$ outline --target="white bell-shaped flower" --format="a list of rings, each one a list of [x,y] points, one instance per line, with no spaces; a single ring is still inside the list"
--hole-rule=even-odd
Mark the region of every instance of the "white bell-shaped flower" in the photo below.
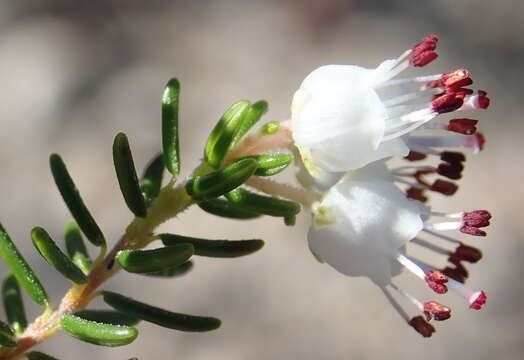
[[[421,216],[425,206],[416,201],[410,200],[392,183],[383,164],[379,162],[348,175],[326,193],[322,200],[313,206],[314,223],[308,233],[309,247],[315,255],[342,273],[351,276],[367,276],[380,286],[386,286],[393,275],[397,274],[402,268],[396,259],[403,250],[405,244],[416,236],[424,228]]]

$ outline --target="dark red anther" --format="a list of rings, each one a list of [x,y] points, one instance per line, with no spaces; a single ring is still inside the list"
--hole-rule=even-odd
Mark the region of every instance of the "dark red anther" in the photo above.
[[[427,156],[428,155],[419,152],[413,151],[411,150],[407,156],[405,158],[406,160],[411,161],[417,161],[425,159]]]
[[[438,192],[444,195],[450,196],[454,194],[458,189],[458,186],[454,183],[439,179],[438,179],[431,185],[430,189],[433,191]]]
[[[426,273],[425,280],[426,282],[430,288],[434,291],[439,294],[443,294],[447,292],[448,290],[447,286],[445,285],[449,280],[447,276],[440,271],[436,270],[430,270]]]
[[[477,248],[466,245],[461,244],[460,246],[456,248],[454,252],[450,254],[449,261],[454,264],[459,263],[462,261],[466,261],[471,263],[475,263],[479,261],[482,257],[482,252]]]
[[[435,98],[432,102],[432,108],[436,113],[441,114],[451,112],[459,109],[463,104],[463,98],[455,93],[449,94],[445,93]]]
[[[476,100],[478,107],[482,109],[486,109],[488,108],[490,104],[490,100],[487,96],[487,92],[482,90],[478,90],[477,95],[477,100]]]
[[[480,219],[489,220],[493,217],[492,216],[489,211],[485,210],[477,210],[469,212],[465,212],[463,216],[463,220],[466,221],[476,219]]]
[[[476,128],[475,126],[478,122],[478,120],[471,119],[465,118],[456,118],[458,119],[454,119],[450,120],[448,125],[447,130],[467,135],[471,135],[475,133],[477,129]]]
[[[427,88],[448,87],[460,88],[461,87],[471,85],[473,82],[467,69],[458,69],[449,73],[443,74],[441,78],[427,83],[426,86]]]
[[[440,159],[443,161],[450,163],[457,163],[464,162],[466,159],[463,153],[445,151],[441,153]]]
[[[470,304],[469,308],[477,310],[480,310],[487,300],[487,297],[484,291],[479,292],[472,295],[473,298],[470,298]]]
[[[457,180],[461,178],[462,176],[461,174],[464,168],[464,166],[459,162],[455,163],[442,163],[438,165],[437,172],[441,175],[446,177],[450,179]]]
[[[411,199],[420,201],[420,202],[424,203],[429,199],[425,196],[424,195],[425,189],[422,189],[414,187],[410,187],[406,192],[407,197]]]
[[[485,236],[487,235],[485,231],[481,230],[478,228],[473,226],[469,226],[465,224],[458,230],[461,232],[469,235],[478,236]]]
[[[429,322],[433,317],[435,321],[443,321],[449,319],[451,316],[451,310],[450,308],[439,303],[434,301],[429,301],[424,303],[423,308],[423,312]]]
[[[420,334],[424,337],[431,337],[434,332],[435,332],[435,328],[430,324],[421,316],[415,316],[407,323],[412,327]]]
[[[414,66],[420,67],[426,65],[438,57],[438,54],[434,51],[438,40],[438,36],[434,35],[430,35],[423,38],[422,41],[412,47],[412,51],[410,59],[410,64]]]

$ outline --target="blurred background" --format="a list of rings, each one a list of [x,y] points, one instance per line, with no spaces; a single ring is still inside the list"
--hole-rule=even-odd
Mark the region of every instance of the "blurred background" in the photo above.
[[[285,227],[279,218],[240,222],[215,218],[194,208],[166,225],[162,229],[187,235],[217,238],[264,238],[267,247],[252,256],[233,260],[197,258],[194,270],[188,276],[174,281],[151,280],[127,273],[112,279],[105,287],[174,311],[216,316],[224,320],[221,330],[200,335],[167,330],[145,323],[139,325],[141,336],[131,345],[113,350],[75,341],[62,332],[38,348],[59,358],[140,359],[420,359],[521,359],[524,346],[522,261],[524,248],[522,219],[523,175],[521,147],[523,132],[522,80],[524,75],[524,3],[520,0],[405,1],[397,0],[282,0],[253,1],[237,0],[162,0],[48,1],[4,0],[0,4],[0,215],[1,220],[31,263],[57,303],[69,285],[44,263],[30,244],[29,231],[35,225],[45,226],[57,240],[70,216],[55,187],[47,165],[50,152],[61,153],[88,205],[110,241],[117,240],[131,217],[118,190],[111,157],[112,138],[120,130],[129,135],[137,166],[142,167],[160,148],[160,97],[167,80],[176,75],[182,82],[181,124],[183,167],[186,175],[199,161],[208,132],[225,109],[238,99],[265,99],[271,104],[266,120],[286,120],[293,93],[309,72],[321,64],[344,63],[373,67],[386,58],[394,58],[429,33],[440,34],[439,59],[427,71],[434,74],[466,66],[471,71],[477,87],[487,90],[492,100],[491,111],[472,114],[489,140],[481,156],[470,156],[459,193],[451,199],[433,196],[432,204],[436,210],[489,209],[495,215],[487,238],[467,239],[484,251],[484,260],[471,267],[470,285],[486,290],[490,301],[480,313],[469,309],[452,294],[441,301],[453,307],[453,319],[439,324],[432,339],[423,339],[404,323],[375,286],[365,279],[348,278],[315,261],[305,245],[310,216],[302,214],[295,227]],[[425,300],[429,295],[421,284],[404,274],[400,281]],[[40,311],[27,300],[27,307],[32,319]],[[92,307],[104,306],[98,299]]]

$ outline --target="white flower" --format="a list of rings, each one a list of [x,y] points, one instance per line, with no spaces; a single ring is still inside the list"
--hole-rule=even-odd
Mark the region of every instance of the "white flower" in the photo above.
[[[415,237],[423,228],[423,222],[421,218],[423,204],[409,199],[393,184],[383,164],[378,162],[348,176],[328,191],[320,202],[313,205],[313,225],[308,233],[309,246],[313,253],[340,272],[350,276],[366,276],[382,287],[389,284],[392,275],[397,274],[401,269],[396,259],[406,243]]]
[[[293,137],[308,171],[315,177],[319,176],[319,169],[331,172],[344,172],[362,167],[371,162],[395,155],[406,156],[410,149],[402,136],[422,126],[437,115],[458,110],[485,108],[490,104],[484,90],[474,94],[472,90],[463,87],[472,83],[468,70],[461,69],[448,73],[404,79],[392,79],[409,66],[423,66],[437,57],[435,50],[437,39],[436,35],[430,35],[396,59],[383,61],[375,70],[353,65],[328,65],[319,67],[307,76],[294,96],[292,107],[292,123]],[[450,126],[433,125],[429,127],[465,133],[470,133],[473,126],[470,119],[456,119]]]

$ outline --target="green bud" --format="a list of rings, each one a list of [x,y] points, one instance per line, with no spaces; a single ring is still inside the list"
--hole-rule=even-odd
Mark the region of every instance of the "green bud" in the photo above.
[[[120,188],[128,208],[138,217],[145,217],[147,214],[147,208],[140,188],[134,163],[127,136],[121,132],[116,135],[113,145],[113,155],[114,165]]]
[[[272,121],[263,125],[262,129],[262,133],[267,135],[271,135],[277,133],[280,128],[280,122],[276,121]]]
[[[173,77],[167,84],[164,91],[162,99],[162,131],[163,153],[166,169],[175,177],[177,177],[180,171],[179,138],[179,128],[178,123],[180,87],[179,81]]]
[[[49,301],[45,290],[27,262],[23,257],[1,224],[0,225],[0,255],[19,283],[33,300],[38,304],[42,306],[47,306]]]
[[[289,165],[293,160],[293,156],[286,154],[277,153],[273,154],[256,155],[245,157],[239,159],[252,158],[257,161],[257,169],[254,174],[258,176],[271,176],[275,175],[279,173],[289,166]]]
[[[189,180],[186,184],[186,192],[196,200],[204,200],[218,197],[236,188],[244,183],[255,171],[257,167],[257,162],[253,159],[243,159],[228,166],[220,170],[201,176],[199,176]]]
[[[129,272],[136,273],[148,273],[160,271],[180,265],[186,262],[194,253],[194,247],[190,244],[180,244],[176,246],[149,250],[126,250],[120,251],[117,255],[117,260],[120,266]]]
[[[163,327],[177,330],[193,332],[198,332],[214,330],[220,326],[221,320],[211,317],[205,317],[176,313],[155,307],[135,300],[113,292],[105,291],[103,293],[104,301],[110,306],[116,309],[135,316],[141,319]]]
[[[256,194],[241,188],[238,188],[226,194],[226,196],[231,202],[242,206],[248,210],[271,216],[284,217],[284,218],[294,216],[300,212],[300,205],[294,202]]]
[[[243,122],[251,106],[250,102],[245,100],[241,100],[230,107],[224,114],[211,132],[206,144],[204,155],[205,161],[214,168],[219,168],[224,160],[227,154],[233,145],[235,138],[242,127]]]
[[[127,326],[115,325],[102,323],[86,320],[74,315],[63,315],[60,320],[60,323],[63,329],[72,336],[80,340],[97,345],[113,347],[126,345],[134,341],[138,334],[137,329]]]
[[[73,217],[82,231],[93,245],[98,246],[105,245],[105,239],[100,229],[85,205],[71,177],[70,176],[64,163],[60,156],[56,154],[52,154],[50,158],[50,165],[53,177],[61,195],[63,198]]]

